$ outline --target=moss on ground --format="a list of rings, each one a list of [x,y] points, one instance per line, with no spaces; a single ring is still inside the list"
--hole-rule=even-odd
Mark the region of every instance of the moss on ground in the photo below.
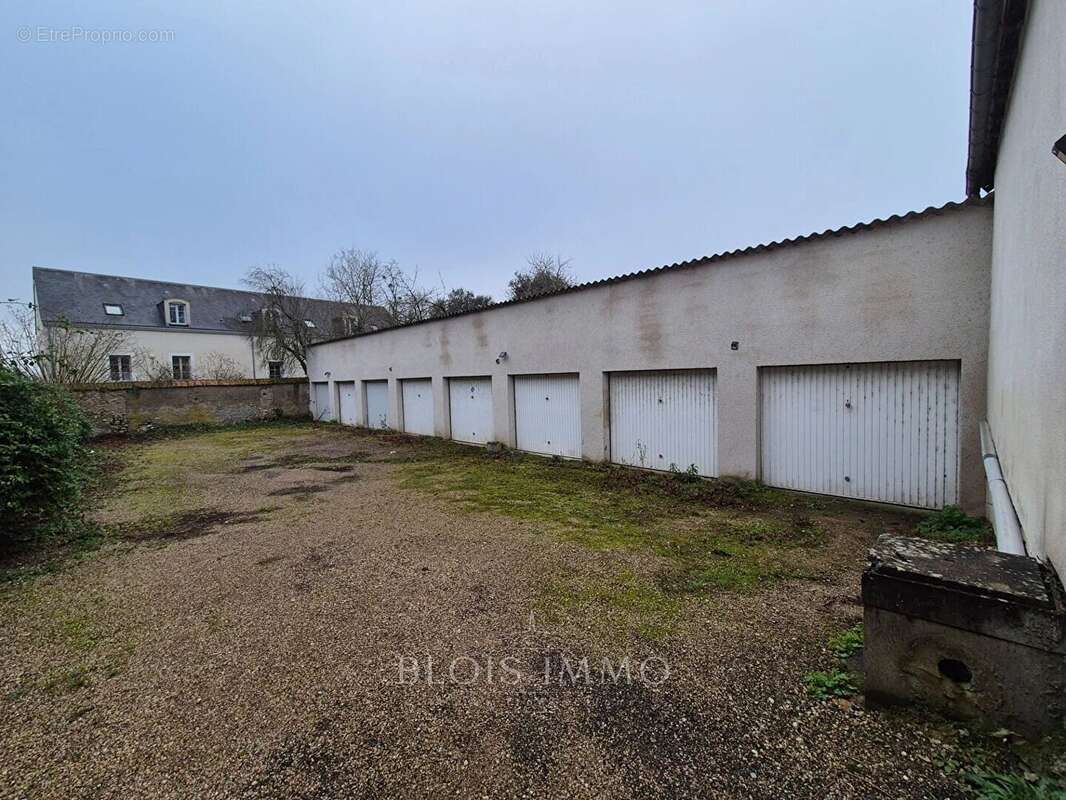
[[[403,464],[401,471],[403,486],[440,495],[473,512],[488,511],[535,522],[556,537],[596,550],[658,555],[660,569],[647,576],[624,567],[608,576],[550,581],[543,588],[544,609],[572,610],[580,608],[629,618],[631,626],[643,635],[657,639],[677,620],[684,597],[722,590],[744,590],[773,581],[814,576],[818,571],[811,556],[824,543],[825,534],[795,504],[792,496],[745,482],[692,480],[684,474],[666,475],[583,463],[507,454],[500,458],[461,448],[435,455]]]
[[[131,524],[152,529],[163,528],[176,516],[202,508],[202,476],[236,471],[241,460],[256,454],[267,454],[292,446],[293,440],[313,434],[316,429],[312,424],[287,422],[190,432],[164,432],[121,451],[122,467],[114,472],[114,486],[102,499],[100,516],[122,526]]]

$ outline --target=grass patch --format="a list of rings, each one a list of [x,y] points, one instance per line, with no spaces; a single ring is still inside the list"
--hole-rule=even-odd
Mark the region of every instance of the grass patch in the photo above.
[[[493,453],[436,442],[429,455],[419,454],[399,467],[402,486],[439,495],[472,512],[491,512],[537,523],[551,535],[596,550],[659,556],[653,574],[637,575],[630,566],[619,567],[608,576],[549,582],[542,591],[542,610],[581,614],[653,640],[664,638],[678,621],[684,599],[724,590],[745,590],[778,580],[813,577],[819,573],[815,554],[825,542],[825,533],[803,513],[805,501],[749,482],[701,480],[685,472],[666,474],[528,456],[508,451]]]
[[[845,698],[853,696],[857,690],[848,673],[839,669],[833,669],[826,671],[819,671],[807,673],[804,677],[804,684],[810,697],[820,700],[827,700],[835,698]]]
[[[651,551],[669,561],[660,585],[667,592],[683,593],[715,588],[742,589],[769,580],[810,575],[802,551],[822,545],[824,534],[806,516],[772,511],[779,494],[756,486],[725,481],[693,481],[683,472],[679,477],[528,457],[492,458],[477,451],[405,464],[402,468],[404,486],[443,495],[470,511],[488,511],[540,523],[561,538],[598,550]]]
[[[541,610],[550,622],[559,623],[563,617],[575,614],[585,617],[623,623],[626,629],[634,630],[642,637],[653,640],[660,640],[670,632],[681,614],[682,604],[679,598],[642,578],[630,569],[622,569],[612,575],[580,581],[551,580],[547,582],[541,596]]]
[[[925,517],[917,526],[919,536],[936,541],[951,543],[991,544],[995,539],[990,524],[985,520],[967,515],[958,506],[950,505]]]
[[[227,428],[166,430],[141,438],[137,445],[117,449],[122,466],[113,470],[112,483],[115,488],[101,499],[103,517],[122,527],[133,526],[153,529],[166,527],[168,520],[193,512],[202,507],[202,476],[236,471],[241,460],[253,455],[268,454],[293,445],[294,440],[314,434],[316,429],[311,423],[283,421]],[[314,462],[328,459],[309,458]]]
[[[41,684],[41,688],[46,694],[55,695],[65,695],[76,691],[88,685],[90,681],[89,671],[78,666],[77,668],[59,670],[49,674]]]

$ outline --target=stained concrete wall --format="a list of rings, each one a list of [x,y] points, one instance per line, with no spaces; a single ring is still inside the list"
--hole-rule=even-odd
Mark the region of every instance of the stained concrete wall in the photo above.
[[[287,379],[280,381],[257,380],[223,381],[200,380],[101,384],[70,387],[75,400],[91,419],[95,435],[142,431],[154,427],[193,424],[224,424],[282,417],[304,417],[309,412],[308,385],[304,379]]]
[[[1032,0],[1024,34],[995,172],[995,202],[992,266],[992,294],[987,417],[1030,555],[1049,558],[1062,576],[1066,571],[1066,292],[1066,167],[1051,154],[1052,144],[1066,132],[1066,2],[1060,0]]]
[[[606,388],[608,371],[689,368],[717,369],[720,474],[758,477],[758,367],[849,362],[949,359],[961,361],[961,442],[960,501],[967,509],[983,513],[984,491],[978,425],[984,415],[991,236],[990,207],[973,205],[859,231],[735,257],[529,302],[314,346],[308,363],[311,381],[332,381],[333,408],[337,408],[336,381],[388,378],[390,394],[389,425],[400,427],[399,378],[433,378],[436,433],[448,437],[447,377],[485,375],[493,380],[495,439],[514,445],[512,374],[580,372],[582,454],[591,461],[608,457]],[[509,355],[499,366],[494,362],[501,350]]]

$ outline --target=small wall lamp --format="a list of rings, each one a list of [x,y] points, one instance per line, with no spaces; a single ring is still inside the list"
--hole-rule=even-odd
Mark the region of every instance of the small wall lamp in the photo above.
[[[1055,142],[1052,149],[1053,154],[1062,162],[1066,164],[1066,135],[1064,135]]]
[[[501,351],[498,356],[495,360],[496,364],[500,364],[500,363],[508,358],[508,353],[505,351]]]

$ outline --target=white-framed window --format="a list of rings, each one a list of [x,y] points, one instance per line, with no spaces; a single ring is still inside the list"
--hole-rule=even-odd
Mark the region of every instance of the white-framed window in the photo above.
[[[268,363],[269,379],[281,379],[283,376],[283,362],[279,361],[270,361]]]
[[[104,303],[103,306],[105,314],[109,316],[124,316],[124,311],[121,304],[114,304]]]
[[[167,316],[167,324],[174,326],[189,326],[189,303],[179,300],[172,300],[166,302]]]
[[[132,381],[132,359],[131,355],[125,354],[114,354],[109,356],[109,369],[111,381]]]
[[[188,354],[171,354],[172,375],[175,380],[187,380],[192,378],[192,356]]]

